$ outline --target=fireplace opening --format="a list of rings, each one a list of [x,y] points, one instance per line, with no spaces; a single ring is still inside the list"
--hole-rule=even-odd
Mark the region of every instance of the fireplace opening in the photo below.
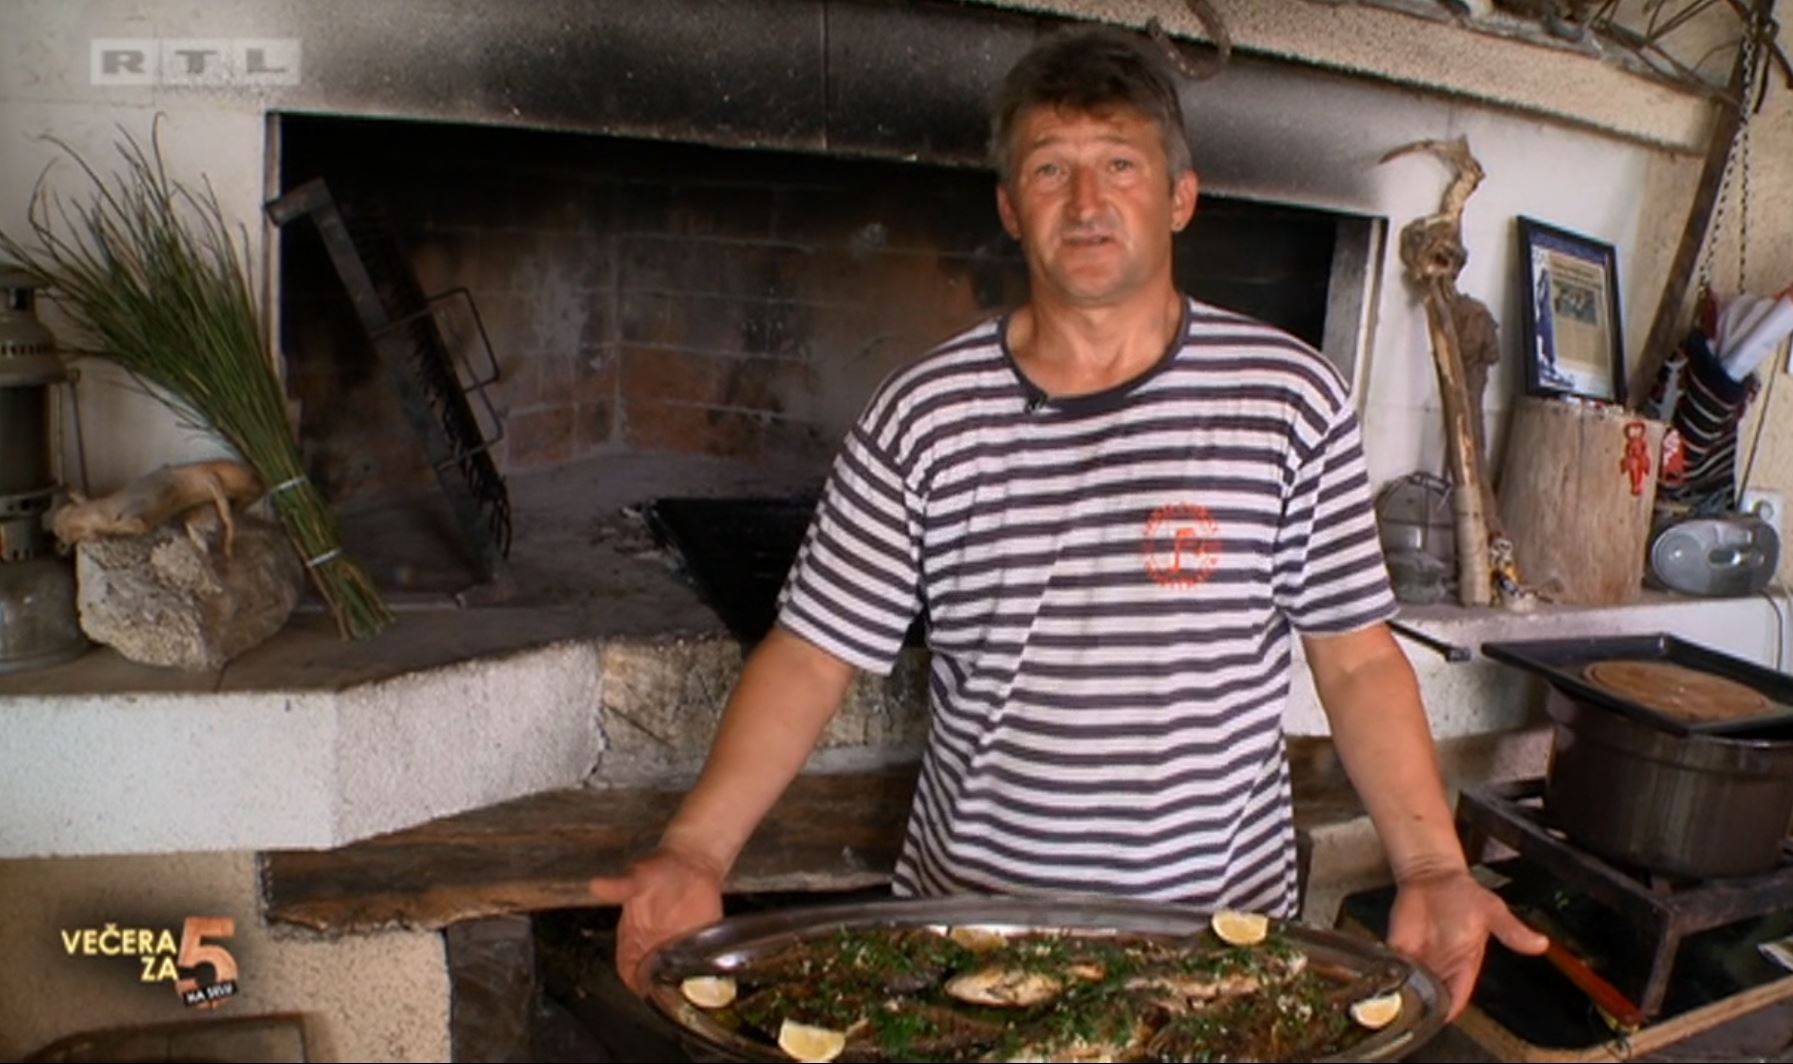
[[[472,298],[437,305],[440,333],[468,366],[482,359],[473,310],[495,355],[498,375],[486,391],[503,429],[490,454],[511,492],[510,600],[515,604],[599,608],[642,587],[625,573],[654,549],[639,512],[651,499],[739,499],[703,519],[737,537],[721,562],[724,576],[752,576],[741,595],[697,569],[696,582],[710,600],[744,640],[765,631],[778,582],[838,443],[879,380],[930,346],[1026,297],[1026,264],[997,219],[990,173],[960,167],[488,126],[283,114],[276,121],[281,192],[321,177],[346,209],[380,212],[424,293],[465,288]],[[458,592],[473,578],[441,488],[314,229],[290,225],[281,231],[276,287],[280,341],[309,473],[342,512],[345,540],[384,589],[397,594]],[[1197,298],[1273,322],[1321,349],[1352,378],[1381,222],[1311,208],[1204,194],[1195,221],[1174,246],[1177,281]],[[757,559],[743,575],[738,557]]]

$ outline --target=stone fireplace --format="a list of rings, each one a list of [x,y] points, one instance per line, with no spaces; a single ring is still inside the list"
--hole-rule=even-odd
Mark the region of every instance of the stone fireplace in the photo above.
[[[376,208],[389,223],[426,293],[467,288],[492,345],[499,377],[488,393],[504,429],[494,451],[500,469],[523,485],[546,470],[579,466],[589,481],[585,509],[560,507],[554,516],[513,505],[523,596],[548,590],[529,581],[545,521],[590,525],[643,500],[610,488],[618,479],[653,481],[658,495],[802,495],[818,487],[837,444],[879,380],[946,337],[1025,298],[1025,265],[995,216],[991,174],[982,168],[572,133],[294,114],[276,116],[282,191],[321,176],[344,207]],[[346,512],[351,543],[384,586],[401,591],[437,588],[456,571],[439,535],[423,534],[442,509],[424,454],[316,236],[306,225],[283,229],[279,277],[280,341],[311,475]],[[1327,352],[1348,375],[1355,361],[1381,223],[1359,215],[1212,195],[1175,248],[1178,281],[1199,298],[1271,320]],[[465,304],[448,304],[437,317],[452,346],[478,347]]]

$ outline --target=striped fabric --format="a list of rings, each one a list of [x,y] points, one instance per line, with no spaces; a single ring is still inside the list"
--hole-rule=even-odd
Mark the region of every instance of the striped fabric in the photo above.
[[[1690,332],[1674,357],[1666,361],[1662,371],[1665,380],[1679,367],[1678,390],[1661,380],[1657,389],[1674,398],[1661,401],[1673,404],[1671,424],[1682,436],[1687,472],[1677,484],[1658,487],[1658,502],[1697,514],[1721,513],[1735,508],[1736,461],[1739,427],[1756,386],[1753,375],[1740,382],[1732,379],[1711,349],[1704,335],[1697,330]]]
[[[1357,422],[1336,372],[1299,340],[1250,319],[1189,300],[1177,342],[1141,377],[1101,393],[1052,401],[1022,376],[1001,340],[1007,319],[980,324],[894,375],[878,390],[844,444],[781,598],[780,624],[849,663],[887,674],[916,611],[929,615],[932,719],[922,774],[894,884],[899,894],[1099,892],[1290,915],[1296,902],[1288,768],[1280,725],[1290,682],[1291,630],[1335,634],[1383,620],[1395,611],[1375,531]]]

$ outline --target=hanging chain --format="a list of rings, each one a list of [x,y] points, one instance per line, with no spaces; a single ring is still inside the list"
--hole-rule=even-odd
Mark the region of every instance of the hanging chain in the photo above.
[[[1739,171],[1738,225],[1737,229],[1738,257],[1737,291],[1740,295],[1747,286],[1747,254],[1749,243],[1750,173],[1751,121],[1756,90],[1756,66],[1763,49],[1759,20],[1759,9],[1753,9],[1749,27],[1748,50],[1744,59],[1743,91],[1740,96],[1740,123],[1737,136]]]
[[[1761,7],[1752,4],[1742,40],[1741,75],[1738,99],[1738,124],[1728,151],[1726,165],[1709,225],[1705,250],[1698,273],[1698,290],[1710,291],[1717,246],[1734,181],[1739,187],[1737,238],[1739,259],[1737,287],[1741,293],[1747,276],[1747,267],[1750,148],[1749,130],[1756,90],[1757,66],[1761,51],[1763,25]]]

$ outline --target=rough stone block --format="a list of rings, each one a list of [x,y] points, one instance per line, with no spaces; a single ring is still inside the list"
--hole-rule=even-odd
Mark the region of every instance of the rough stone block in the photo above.
[[[849,691],[841,711],[830,724],[821,744],[824,748],[866,747],[871,748],[918,748],[925,737],[929,712],[927,675],[929,658],[923,651],[912,649],[904,652],[896,667],[887,678],[861,671]]]
[[[504,1062],[533,1060],[531,1029],[537,993],[533,928],[528,916],[510,915],[453,924],[444,931],[451,989],[450,1034],[454,1060]]]
[[[741,647],[733,638],[722,637],[667,640],[612,640],[602,649],[601,725],[607,745],[601,769],[606,778],[624,778],[693,769],[701,763],[709,748],[719,718],[744,662]],[[926,732],[928,708],[925,653],[910,649],[889,677],[860,674],[819,745],[826,750],[861,748],[883,752],[919,748]]]
[[[111,537],[81,544],[77,549],[78,610],[82,629],[92,640],[114,647],[126,658],[139,663],[201,671],[220,669],[228,660],[268,638],[284,625],[298,601],[304,571],[281,527],[271,522],[239,515],[232,557],[228,559],[202,536],[198,542],[180,527],[167,526],[136,537]]]
[[[744,660],[739,645],[730,639],[713,638],[658,641],[616,640],[605,644],[601,656],[600,722],[606,745],[605,761],[675,767],[703,758],[724,704]]]

